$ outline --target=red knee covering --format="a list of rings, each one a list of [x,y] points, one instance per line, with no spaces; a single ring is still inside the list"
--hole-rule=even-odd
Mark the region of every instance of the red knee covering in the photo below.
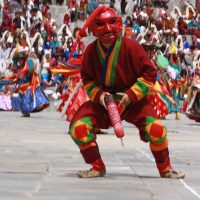
[[[154,157],[156,162],[157,167],[160,173],[163,173],[167,171],[172,170],[172,167],[170,161],[168,148],[165,149],[160,151],[152,151]]]

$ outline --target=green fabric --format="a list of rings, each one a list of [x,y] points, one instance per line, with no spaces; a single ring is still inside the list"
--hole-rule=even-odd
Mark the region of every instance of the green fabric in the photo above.
[[[171,63],[172,68],[173,68],[180,73],[180,67],[178,65]]]
[[[93,124],[90,118],[86,117],[87,118],[82,118],[74,123],[72,125],[70,129],[69,133],[71,136],[73,140],[78,146],[86,144],[90,142],[95,138],[93,130]],[[88,133],[87,138],[85,142],[81,141],[81,139],[74,137],[73,134],[74,129],[75,129],[79,122],[81,122],[90,126],[91,128],[92,129],[88,130]]]
[[[113,86],[114,86],[115,75],[117,66],[117,61],[121,45],[121,38],[119,35],[116,48],[113,61],[112,64],[112,68],[110,81],[110,85]]]
[[[99,59],[101,64],[104,65],[104,60],[101,54],[100,50],[98,46],[98,41],[96,44],[96,48]]]
[[[90,96],[91,91],[97,86],[97,83],[93,83],[87,90],[88,97],[89,96]]]
[[[135,83],[141,90],[144,96],[148,93],[149,89],[146,85],[145,83],[139,81]]]
[[[148,125],[152,123],[157,120],[157,119],[150,116],[147,116],[146,119],[146,125]]]
[[[151,141],[151,139],[147,131],[145,131],[145,138],[147,141]]]
[[[161,143],[165,141],[167,137],[167,133],[165,136],[153,142],[157,143]],[[150,142],[152,141],[151,137],[147,131],[145,131],[145,139]]]

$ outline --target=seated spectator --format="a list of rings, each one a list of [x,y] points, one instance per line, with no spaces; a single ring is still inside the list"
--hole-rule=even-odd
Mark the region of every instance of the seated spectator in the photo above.
[[[64,16],[63,20],[63,24],[67,24],[65,25],[69,26],[70,18],[69,12],[68,14],[67,12]]]
[[[10,12],[10,5],[7,1],[7,4],[6,2],[3,8],[2,15],[2,22],[0,27],[0,31],[3,32],[7,30],[10,30],[12,21],[12,16]]]
[[[175,27],[175,21],[171,16],[170,14],[166,12],[165,16],[164,14],[163,17],[164,31],[164,32],[166,35],[170,35],[172,29],[173,30]]]
[[[46,50],[51,50],[53,47],[52,48],[51,37],[49,36],[48,35],[45,41],[44,40],[43,49]]]
[[[200,38],[200,25],[197,26],[199,27],[195,30],[194,34],[199,40]]]
[[[192,35],[193,35],[195,31],[198,27],[198,23],[195,18],[196,17],[192,17],[190,22],[188,24],[188,33]]]
[[[52,36],[54,37],[53,38],[51,42],[52,52],[52,56],[55,57],[56,52],[56,48],[60,45],[60,41],[59,43],[58,38],[56,34]]]
[[[125,21],[124,22],[124,36],[128,38],[132,38],[133,24],[132,20],[130,16],[127,16]]]
[[[52,79],[51,72],[49,71],[49,67],[51,67],[55,65],[55,61],[56,61],[55,59],[51,57],[51,51],[47,50],[45,50],[44,53],[41,63],[41,84],[44,86],[51,86],[53,82],[52,83]]]
[[[90,14],[99,6],[98,1],[94,0],[89,0],[89,2],[88,2],[86,7],[86,11],[88,15],[92,15]]]
[[[188,30],[188,28],[187,24],[183,19],[183,17],[180,17],[177,24],[177,27],[180,35],[184,35],[187,34]]]
[[[76,1],[77,0],[71,0],[69,4],[70,18],[71,16],[71,22],[73,22],[77,21],[77,15],[78,5]]]
[[[58,40],[57,35],[54,35],[51,43],[53,48],[55,49],[59,46],[60,42]]]
[[[5,60],[9,58],[9,53],[10,55],[11,48],[9,48],[6,42],[3,42],[0,47],[0,59],[1,59]]]
[[[58,38],[60,41],[62,37],[67,38],[67,37],[71,37],[72,35],[72,34],[69,29],[69,27],[65,24],[63,24],[57,32]]]
[[[60,44],[64,50],[65,49],[67,48],[66,39],[67,38],[63,37],[60,39]]]
[[[23,30],[25,25],[25,21],[21,15],[21,12],[20,11],[16,11],[15,14],[15,18],[13,19],[14,29],[20,28],[19,29]]]
[[[71,52],[74,42],[72,37],[69,37],[67,40],[67,48],[65,52],[65,60],[67,61]]]
[[[79,37],[79,33],[81,28],[77,27],[74,29],[73,36],[76,41]],[[83,41],[80,41],[78,46],[77,49],[78,47],[80,52],[84,52],[85,48],[85,45]]]
[[[184,50],[185,49],[189,49],[190,47],[190,43],[188,41],[186,36],[184,34],[182,37],[183,45]]]
[[[198,41],[196,36],[194,34],[192,37],[191,45],[190,43],[190,48],[192,51],[199,50],[200,48],[200,43]]]
[[[80,0],[80,2],[78,10],[78,19],[83,20],[87,19],[87,13],[86,8],[87,4],[86,0]]]
[[[44,19],[48,17],[48,14],[50,9],[49,4],[45,1],[43,1],[41,8],[42,15]]]

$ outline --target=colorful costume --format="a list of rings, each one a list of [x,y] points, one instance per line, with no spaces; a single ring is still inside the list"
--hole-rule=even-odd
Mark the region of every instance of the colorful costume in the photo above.
[[[189,88],[186,100],[184,101],[183,110],[188,118],[197,121],[195,122],[200,122],[200,73],[198,75],[196,74],[193,78],[193,82],[191,87]],[[199,71],[200,72],[200,69],[198,69]]]
[[[21,76],[18,82],[19,84],[19,88],[20,106],[21,112],[22,112],[24,116],[26,116],[33,112],[38,112],[48,107],[49,105],[48,99],[47,98],[41,89],[40,85],[39,84],[39,78],[36,72],[37,63],[35,59],[33,58],[29,58],[26,62],[21,74]]]
[[[51,73],[60,75],[65,78],[64,79],[62,83],[62,91],[59,92],[62,93],[61,98],[61,102],[59,106],[58,111],[67,116],[66,120],[70,122],[76,112],[81,105],[88,100],[88,97],[85,90],[83,89],[82,85],[82,81],[80,75],[80,65],[82,61],[82,56],[79,56],[75,58],[73,57],[66,62],[68,63],[60,63],[56,66],[50,68]]]
[[[16,51],[13,60],[17,65],[17,69],[13,76],[5,78],[0,81],[0,88],[5,86],[6,85],[16,84],[15,93],[12,98],[12,105],[14,110],[19,110],[19,107],[23,115],[29,117],[31,112],[38,112],[48,107],[49,103],[47,98],[41,89],[39,82],[39,78],[37,73],[36,70],[37,66],[37,62],[35,58],[27,58],[24,51]],[[19,94],[17,94],[17,89]]]
[[[170,78],[170,80],[167,80],[170,82],[170,86],[172,95],[173,98],[176,103],[176,105],[172,104],[174,103],[169,102],[169,112],[175,112],[176,114],[176,119],[179,120],[180,118],[180,111],[181,107],[180,102],[180,94],[181,82],[180,70],[181,72],[180,64],[176,64],[180,62],[179,61],[175,62],[175,59],[178,60],[177,55],[171,55],[170,64],[170,65],[176,73],[176,77],[173,79],[174,78]]]
[[[136,41],[121,37],[120,32],[121,20],[111,8],[100,8],[96,10],[97,15],[89,28],[98,39],[88,45],[84,53],[81,69],[81,75],[85,89],[90,99],[91,100],[84,103],[75,114],[70,124],[70,129],[69,133],[74,141],[78,146],[85,162],[92,165],[92,169],[86,172],[82,171],[77,174],[81,177],[93,177],[105,175],[106,170],[100,154],[96,140],[95,128],[100,128],[107,129],[111,125],[109,117],[105,108],[99,104],[99,100],[102,94],[108,92],[114,95],[117,103],[121,97],[116,93],[121,92],[126,93],[131,101],[127,104],[119,107],[121,119],[135,125],[139,130],[141,140],[145,142],[150,142],[150,147],[156,162],[160,175],[164,177],[171,177],[172,173],[172,167],[170,163],[168,148],[167,132],[166,129],[156,117],[156,114],[146,95],[153,87],[157,77],[157,73],[155,68],[143,49]],[[111,44],[109,49],[105,48],[102,44]],[[91,17],[95,17],[93,13]]]
[[[167,58],[161,55],[158,55],[155,62],[157,69],[157,80],[151,93],[152,94],[147,96],[149,96],[149,99],[157,115],[157,118],[165,118],[165,116],[169,114],[169,109],[168,111],[169,103],[169,102],[174,105],[176,105],[176,103],[173,99],[171,93],[170,87],[168,82],[166,78],[166,74],[169,67],[169,62]]]

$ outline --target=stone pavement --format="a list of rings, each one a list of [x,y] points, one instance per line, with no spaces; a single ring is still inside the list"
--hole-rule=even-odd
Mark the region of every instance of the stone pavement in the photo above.
[[[80,169],[85,169],[90,168],[83,161],[76,146],[67,133],[68,129],[68,124],[65,120],[60,118],[60,114],[51,109],[38,113],[32,114],[31,118],[23,118],[19,112],[0,112],[0,196],[0,200],[91,200],[103,200],[103,199],[116,200],[196,200],[200,199],[200,123],[196,123],[188,120],[182,115],[180,121],[175,121],[173,114],[169,116],[162,122],[168,126],[169,135],[171,159],[175,169],[184,171],[186,175],[185,181],[164,179],[160,179],[147,144],[140,141],[137,129],[129,124],[124,123],[125,130],[124,147],[121,146],[119,139],[115,137],[112,129],[109,129],[107,135],[98,135],[98,141],[101,153],[107,167],[107,173],[105,177],[93,179],[81,179],[76,176],[76,171]]]

